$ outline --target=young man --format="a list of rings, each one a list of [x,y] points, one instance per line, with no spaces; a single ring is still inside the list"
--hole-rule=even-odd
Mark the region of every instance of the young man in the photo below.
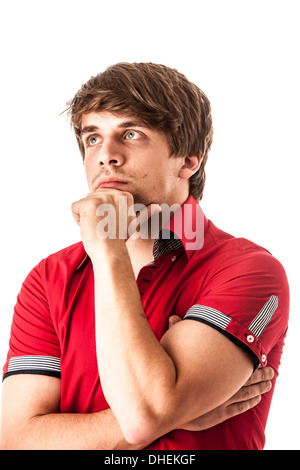
[[[261,449],[264,445],[264,431],[272,397],[270,378],[276,379],[288,322],[289,296],[287,280],[282,266],[264,249],[244,239],[238,239],[216,228],[204,215],[198,203],[202,197],[205,179],[205,166],[212,139],[212,125],[209,100],[201,91],[177,71],[164,66],[149,64],[117,64],[88,81],[69,104],[69,112],[84,162],[90,194],[72,205],[73,216],[80,227],[82,242],[50,256],[35,267],[24,282],[15,308],[8,356],[4,367],[2,439],[3,448],[167,449]],[[157,232],[153,235],[152,230],[155,219]],[[164,217],[167,207],[170,216]]]

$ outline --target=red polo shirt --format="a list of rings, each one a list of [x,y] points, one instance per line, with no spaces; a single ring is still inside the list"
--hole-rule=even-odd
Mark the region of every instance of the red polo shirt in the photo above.
[[[168,319],[173,313],[183,318],[206,323],[228,337],[251,355],[254,366],[269,364],[275,369],[275,376],[272,391],[264,395],[259,405],[244,413],[206,431],[198,432],[175,430],[155,441],[148,449],[262,449],[264,445],[264,433],[288,324],[289,300],[289,290],[285,271],[279,262],[265,249],[245,239],[234,237],[218,229],[204,215],[199,205],[192,196],[185,203],[176,213],[154,244],[154,261],[141,269],[137,281],[146,316],[156,336],[160,339],[168,327]],[[54,254],[43,260],[32,270],[24,282],[16,303],[12,325],[8,356],[3,370],[4,378],[13,374],[44,374],[61,378],[61,413],[89,413],[107,409],[108,405],[103,395],[97,367],[95,338],[94,285],[92,265],[80,242]]]

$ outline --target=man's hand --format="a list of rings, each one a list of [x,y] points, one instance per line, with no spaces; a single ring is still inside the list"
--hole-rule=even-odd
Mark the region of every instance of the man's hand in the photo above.
[[[274,370],[270,367],[266,367],[264,368],[258,368],[251,376],[240,390],[224,403],[215,409],[180,427],[180,429],[191,431],[203,431],[219,424],[256,406],[261,400],[261,395],[267,392],[272,388],[272,384],[271,380],[274,376]],[[169,327],[170,327],[182,320],[179,316],[174,315],[169,318]]]
[[[131,221],[136,217],[130,214],[129,208],[134,204],[132,194],[114,189],[102,189],[88,194],[86,197],[72,204],[72,210],[73,216],[80,228],[82,240],[86,251],[91,258],[98,252],[99,246],[103,246],[103,241],[120,240],[126,241],[128,234],[128,227]]]
[[[256,406],[261,400],[261,395],[267,392],[271,389],[272,385],[271,379],[274,377],[274,370],[270,367],[263,368],[258,368],[252,375],[242,388],[232,397],[223,404],[213,410],[182,426],[181,429],[192,431],[202,431],[210,428],[222,422],[247,411]]]
[[[150,204],[146,206],[134,204],[134,200],[131,193],[126,192],[115,189],[106,189],[102,189],[91,193],[84,198],[72,204],[72,212],[75,220],[80,228],[82,240],[86,251],[92,260],[95,254],[99,252],[99,246],[103,248],[104,244],[111,243],[112,239],[124,242],[130,237],[140,236],[144,238],[148,233],[148,226],[146,223],[151,216],[160,211],[160,207],[156,204]],[[142,226],[146,227],[146,233],[142,233]]]

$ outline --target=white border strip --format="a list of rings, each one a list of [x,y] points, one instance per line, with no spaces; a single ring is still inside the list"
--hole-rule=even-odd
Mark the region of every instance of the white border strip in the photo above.
[[[44,370],[56,372],[60,373],[61,369],[60,364],[60,358],[53,357],[47,356],[37,356],[31,355],[33,356],[21,356],[13,357],[10,359],[7,372],[13,372],[25,370]]]
[[[201,305],[194,305],[189,309],[184,318],[185,319],[197,319],[205,321],[214,325],[224,330],[226,329],[230,322],[232,318],[224,313],[210,307],[205,306]]]
[[[248,328],[256,337],[260,337],[260,336],[271,320],[278,306],[278,296],[272,295],[264,305],[260,311],[254,319]]]

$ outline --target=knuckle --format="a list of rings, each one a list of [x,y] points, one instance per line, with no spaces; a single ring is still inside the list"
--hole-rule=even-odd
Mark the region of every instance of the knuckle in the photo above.
[[[269,391],[272,387],[272,382],[269,380],[266,381],[259,384],[259,392],[261,393],[265,393]]]
[[[266,368],[259,369],[260,373],[261,380],[266,381],[273,378],[274,376],[274,370],[270,367],[264,367]]]
[[[245,402],[238,402],[240,403],[235,403],[226,409],[227,418],[243,413],[245,410],[246,412],[246,406]]]
[[[264,369],[261,369],[261,379],[262,381],[266,381],[268,377],[268,371]]]
[[[258,395],[256,396],[250,400],[249,405],[249,409],[255,407],[259,402],[260,404],[261,399],[261,395]]]
[[[128,204],[129,205],[133,205],[134,199],[132,194],[128,192],[124,191],[123,191],[119,193],[123,194],[121,195],[127,198]]]
[[[249,397],[251,393],[251,388],[249,387],[244,387],[242,390],[242,398],[245,399],[249,398]]]
[[[239,403],[237,405],[237,411],[239,414],[244,412],[245,410],[246,412],[246,404],[243,402]]]

